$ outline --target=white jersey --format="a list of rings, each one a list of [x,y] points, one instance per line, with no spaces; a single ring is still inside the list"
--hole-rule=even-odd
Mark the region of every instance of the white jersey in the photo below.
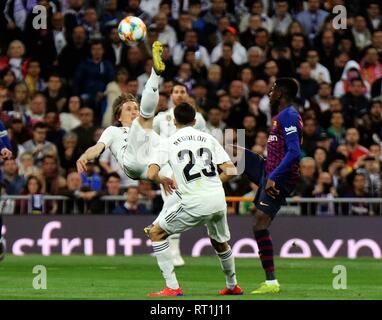
[[[150,162],[163,166],[167,163],[169,163],[173,171],[177,186],[177,194],[179,195],[182,206],[186,211],[198,215],[205,215],[226,209],[225,194],[219,175],[217,165],[231,161],[227,153],[216,139],[208,133],[202,132],[191,127],[186,127],[179,130],[169,138],[161,141],[159,151],[155,154]]]
[[[176,132],[176,127],[174,123],[174,108],[161,112],[154,118],[153,123],[153,128],[156,133],[160,135],[161,138],[168,138]],[[195,117],[196,121],[194,128],[201,131],[206,131],[206,122],[203,117],[199,112],[197,112]]]
[[[147,175],[147,171],[150,155],[153,151],[154,147],[159,143],[159,138],[157,134],[151,130],[144,130],[139,123],[138,119],[133,120],[132,127],[120,127],[110,126],[104,130],[98,142],[104,143],[105,148],[109,148],[114,157],[127,176],[133,179],[146,179]]]

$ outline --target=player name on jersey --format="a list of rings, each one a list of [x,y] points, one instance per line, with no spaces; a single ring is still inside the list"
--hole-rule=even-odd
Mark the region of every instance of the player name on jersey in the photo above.
[[[176,147],[178,145],[182,142],[191,141],[196,141],[205,142],[208,140],[204,137],[199,135],[198,136],[192,135],[188,135],[186,136],[182,136],[176,139],[173,143]]]

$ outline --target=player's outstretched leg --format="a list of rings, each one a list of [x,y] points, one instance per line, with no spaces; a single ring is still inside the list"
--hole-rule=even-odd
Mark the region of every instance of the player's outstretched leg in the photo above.
[[[212,245],[215,249],[217,255],[219,259],[221,266],[226,278],[226,286],[223,290],[219,291],[219,295],[242,295],[243,291],[237,283],[234,258],[230,247],[227,242],[223,243],[219,243],[213,239],[210,239]]]
[[[0,214],[0,261],[4,259],[5,253],[5,241],[2,236],[1,234],[2,226],[2,217]]]
[[[166,282],[166,286],[163,290],[149,294],[149,296],[155,297],[156,296],[182,296],[183,292],[178,283],[174,269],[174,266],[172,262],[170,249],[169,248],[169,244],[167,239],[163,240],[163,232],[157,223],[150,229],[150,239],[152,240],[152,244],[153,250],[157,260],[158,265]]]
[[[159,82],[161,73],[165,70],[165,65],[163,61],[161,56],[163,51],[163,46],[159,41],[155,41],[152,47],[153,59],[153,67],[149,78],[142,93],[142,96],[140,104],[140,113],[143,118],[148,119],[153,118],[155,114],[155,111],[159,101]]]
[[[280,286],[275,276],[274,257],[272,238],[268,229],[271,219],[268,215],[258,210],[256,213],[256,223],[253,230],[254,234],[259,250],[260,259],[266,276],[266,281],[262,283],[259,288],[251,292],[253,294],[257,294],[276,293],[280,291]]]

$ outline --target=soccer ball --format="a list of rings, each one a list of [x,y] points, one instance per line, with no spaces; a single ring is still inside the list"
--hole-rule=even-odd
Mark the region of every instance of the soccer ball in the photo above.
[[[146,36],[147,29],[145,24],[140,18],[133,16],[126,16],[119,24],[118,29],[118,33],[121,40],[126,43],[129,44],[140,42],[144,40]]]

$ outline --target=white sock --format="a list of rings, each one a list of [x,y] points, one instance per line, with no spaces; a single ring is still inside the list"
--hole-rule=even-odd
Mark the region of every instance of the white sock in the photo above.
[[[155,115],[155,111],[159,101],[159,83],[160,77],[155,72],[152,68],[150,76],[148,80],[142,93],[142,96],[140,104],[140,113],[142,117],[146,118],[150,118]]]
[[[277,284],[278,284],[278,283],[277,279],[273,279],[275,280],[266,280],[266,283],[270,285]]]
[[[166,282],[166,286],[172,289],[176,289],[180,287],[179,286],[174,269],[171,257],[171,253],[169,249],[169,244],[167,240],[163,241],[158,241],[152,242],[152,247],[158,263],[160,269]]]
[[[235,263],[234,258],[232,254],[231,248],[230,247],[227,251],[220,253],[217,252],[221,265],[222,269],[226,276],[226,284],[227,288],[232,289],[237,285],[237,282],[235,270]]]
[[[173,234],[169,236],[168,239],[170,247],[170,250],[173,257],[180,256],[180,234]]]

